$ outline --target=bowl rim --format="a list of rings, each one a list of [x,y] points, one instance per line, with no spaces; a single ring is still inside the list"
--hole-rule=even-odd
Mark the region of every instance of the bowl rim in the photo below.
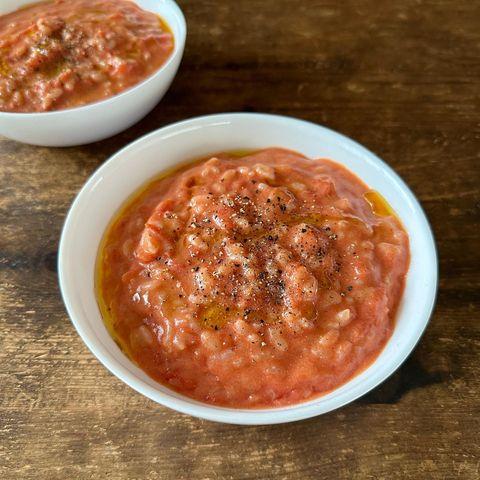
[[[106,106],[116,101],[121,97],[125,97],[135,95],[137,91],[156,80],[170,65],[179,55],[182,56],[186,41],[187,31],[187,25],[185,17],[179,5],[173,0],[159,0],[170,8],[179,21],[180,25],[179,36],[173,35],[174,39],[174,47],[173,51],[166,61],[155,71],[143,80],[112,96],[83,105],[64,109],[41,112],[16,112],[0,111],[0,116],[15,118],[52,117],[64,114],[86,112],[90,109]],[[143,9],[154,14],[151,10]],[[168,27],[173,30],[169,22]],[[136,0],[130,0],[136,3]]]
[[[103,163],[90,177],[78,193],[66,216],[61,235],[58,254],[58,270],[60,291],[69,316],[79,335],[96,358],[117,377],[132,388],[155,402],[182,413],[217,422],[244,425],[263,425],[284,423],[306,419],[338,409],[366,394],[389,378],[403,363],[412,352],[423,335],[434,310],[438,288],[438,255],[432,228],[418,199],[399,175],[387,164],[372,152],[348,137],[326,127],[307,121],[287,116],[259,113],[232,112],[195,117],[170,124],[149,133],[122,148]],[[133,150],[157,136],[162,137],[181,129],[187,132],[202,124],[233,122],[241,118],[247,118],[251,121],[260,120],[284,123],[290,123],[292,128],[296,126],[314,128],[333,137],[339,142],[367,156],[389,174],[413,203],[416,210],[424,222],[425,228],[422,233],[430,247],[432,262],[432,282],[429,292],[427,305],[422,316],[415,320],[419,326],[401,355],[397,355],[381,377],[372,382],[363,382],[354,388],[354,394],[345,391],[334,406],[327,407],[314,403],[321,399],[322,395],[306,402],[280,407],[253,409],[239,409],[215,406],[193,400],[186,396],[174,397],[150,386],[129,369],[119,363],[97,337],[97,345],[91,338],[91,334],[95,335],[92,329],[78,321],[66,287],[66,263],[67,235],[83,203],[88,201],[88,193],[101,177],[125,154]],[[354,376],[338,388],[349,384],[357,376]]]

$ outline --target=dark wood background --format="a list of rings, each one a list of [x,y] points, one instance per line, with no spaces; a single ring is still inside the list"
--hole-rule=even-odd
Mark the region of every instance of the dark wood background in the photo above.
[[[300,479],[478,479],[480,475],[480,314],[479,290],[480,244],[480,154],[480,3],[468,0],[406,1],[181,0],[190,27],[185,58],[170,92],[149,116],[125,133],[97,144],[67,149],[36,148],[0,138],[0,478],[5,479]],[[153,403],[127,387],[104,369],[83,344],[66,315],[57,286],[56,260],[59,235],[67,209],[84,181],[108,156],[142,134],[174,121],[202,114],[228,111],[258,111],[291,115],[317,122],[353,137],[381,156],[407,181],[421,201],[431,221],[438,243],[441,279],[436,311],[418,348],[398,372],[375,391],[341,410],[305,421],[279,426],[245,427],[216,424],[183,416]]]

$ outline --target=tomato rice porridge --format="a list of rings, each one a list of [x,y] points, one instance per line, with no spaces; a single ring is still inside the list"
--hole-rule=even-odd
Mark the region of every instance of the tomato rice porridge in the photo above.
[[[167,25],[155,14],[142,9],[130,0],[49,0],[44,2],[35,3],[0,17],[0,111],[15,112],[39,112],[76,107],[111,97],[142,81],[151,75],[165,63],[173,51],[174,39]]]
[[[176,391],[203,402],[231,407],[254,408],[289,405],[311,399],[341,385],[370,364],[378,356],[391,335],[409,264],[409,237],[387,204],[347,169],[329,160],[312,160],[294,152],[276,147],[246,154],[226,153],[183,167],[152,182],[124,206],[107,231],[99,253],[97,280],[99,303],[109,330],[123,350],[151,377]]]

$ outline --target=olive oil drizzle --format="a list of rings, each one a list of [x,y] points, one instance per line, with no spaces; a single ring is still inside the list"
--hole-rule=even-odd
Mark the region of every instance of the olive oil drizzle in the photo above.
[[[392,216],[397,217],[393,209],[384,197],[378,192],[374,190],[370,190],[365,193],[364,196],[365,199],[370,206],[374,214],[381,217]]]

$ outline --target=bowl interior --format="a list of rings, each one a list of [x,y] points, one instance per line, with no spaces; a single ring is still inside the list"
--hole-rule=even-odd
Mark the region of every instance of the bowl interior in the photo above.
[[[232,423],[251,424],[277,423],[305,418],[335,409],[366,393],[386,378],[399,366],[412,350],[426,326],[434,304],[437,280],[437,262],[434,242],[426,217],[414,196],[401,179],[375,155],[351,140],[332,131],[313,124],[285,117],[255,114],[224,114],[197,118],[161,129],[135,142],[118,153],[107,162],[91,177],[78,196],[66,220],[60,247],[59,265],[60,281],[65,302],[73,322],[85,342],[96,356],[116,375],[132,387],[154,400],[177,410],[204,418]],[[261,148],[279,146],[298,151],[311,158],[326,157],[344,165],[359,176],[368,185],[382,194],[397,212],[410,236],[411,260],[403,299],[399,308],[396,327],[390,341],[373,364],[346,384],[326,395],[304,403],[282,408],[255,410],[230,409],[206,405],[178,394],[151,379],[121,352],[106,330],[99,312],[94,293],[94,272],[98,246],[110,220],[129,195],[155,175],[164,170],[188,159],[228,150]]]

